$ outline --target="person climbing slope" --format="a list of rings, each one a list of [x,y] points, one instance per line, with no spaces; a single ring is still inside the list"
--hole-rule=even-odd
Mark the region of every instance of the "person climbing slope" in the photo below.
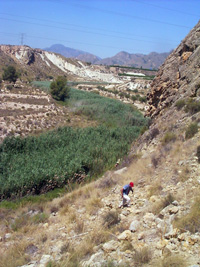
[[[130,204],[130,197],[128,195],[131,190],[133,194],[133,190],[134,184],[135,183],[131,182],[130,183],[126,185],[120,190],[122,199],[121,205],[120,203],[119,208],[126,206],[128,206],[129,208]]]

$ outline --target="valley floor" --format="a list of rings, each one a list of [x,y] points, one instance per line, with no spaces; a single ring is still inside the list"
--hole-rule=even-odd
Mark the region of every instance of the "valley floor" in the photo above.
[[[200,266],[200,242],[199,221],[194,232],[189,226],[185,227],[184,218],[191,214],[193,204],[198,200],[200,185],[199,175],[200,167],[196,155],[196,145],[200,137],[198,132],[193,138],[185,141],[180,138],[163,146],[159,135],[146,146],[144,144],[128,157],[117,169],[108,172],[97,181],[82,186],[68,194],[47,203],[31,204],[12,211],[4,208],[0,208],[0,250],[2,254],[0,261],[0,266],[33,266],[88,266],[92,267],[103,266],[181,266]],[[134,194],[130,195],[132,203],[131,207],[125,208],[118,208],[120,200],[120,188],[131,181],[135,182]]]

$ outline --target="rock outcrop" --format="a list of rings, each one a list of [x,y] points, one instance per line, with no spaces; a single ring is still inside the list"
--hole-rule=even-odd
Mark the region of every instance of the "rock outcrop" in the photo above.
[[[177,99],[185,97],[193,97],[199,95],[200,89],[200,78],[199,74],[200,70],[200,21],[191,31],[181,43],[168,57],[164,63],[160,68],[158,73],[156,77],[152,82],[151,91],[147,97],[150,106],[148,110],[147,115],[153,117],[160,113],[160,111],[169,106],[173,104]]]

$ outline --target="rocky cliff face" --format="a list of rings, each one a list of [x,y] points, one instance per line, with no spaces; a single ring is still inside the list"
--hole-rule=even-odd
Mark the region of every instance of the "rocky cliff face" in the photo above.
[[[151,91],[148,95],[149,106],[150,105],[147,115],[153,117],[160,113],[163,109],[173,104],[177,99],[191,96],[193,97],[198,95],[200,91],[200,78],[199,74],[200,70],[200,21],[191,31],[181,43],[170,55],[166,60],[159,70],[158,74],[154,80],[152,84]]]

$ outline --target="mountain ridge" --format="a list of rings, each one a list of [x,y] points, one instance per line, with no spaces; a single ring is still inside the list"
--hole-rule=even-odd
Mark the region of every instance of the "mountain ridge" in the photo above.
[[[158,69],[162,64],[167,57],[171,52],[167,52],[163,53],[152,52],[146,55],[141,53],[138,53],[132,54],[125,51],[121,51],[119,52],[115,55],[111,57],[103,58],[103,59],[97,56],[87,52],[67,47],[63,45],[59,44],[55,44],[48,48],[44,48],[44,50],[52,52],[58,53],[66,57],[73,58],[94,64],[113,65],[121,65],[135,67]]]

